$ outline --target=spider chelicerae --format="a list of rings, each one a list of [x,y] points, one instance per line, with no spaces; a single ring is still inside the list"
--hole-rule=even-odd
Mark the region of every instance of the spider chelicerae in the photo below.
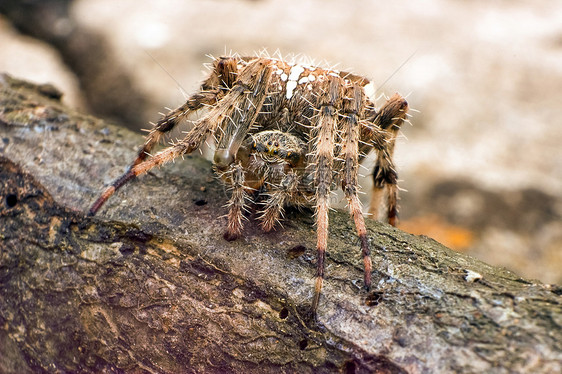
[[[107,188],[91,207],[89,213],[93,216],[117,190],[129,181],[155,167],[196,150],[211,136],[215,141],[214,168],[231,191],[228,207],[228,224],[224,239],[231,240],[241,236],[245,212],[250,201],[260,201],[260,225],[266,231],[272,230],[283,216],[284,207],[288,205],[309,206],[314,209],[317,229],[317,268],[312,313],[316,314],[323,282],[325,254],[327,248],[329,199],[330,192],[340,186],[347,200],[351,217],[355,223],[364,263],[364,287],[370,288],[372,267],[368,239],[358,191],[358,165],[372,149],[376,152],[376,163],[372,174],[374,182],[369,212],[378,218],[380,208],[385,206],[388,223],[395,225],[397,217],[397,175],[393,162],[393,153],[397,134],[402,123],[406,120],[408,107],[406,100],[397,94],[389,98],[379,110],[367,95],[374,92],[373,85],[366,78],[346,72],[299,63],[290,63],[276,58],[228,56],[214,59],[211,73],[201,86],[199,91],[188,98],[183,105],[163,116],[149,133],[144,144],[128,171]],[[183,119],[202,108],[207,112],[195,122],[186,136],[153,156],[148,157],[160,139]]]

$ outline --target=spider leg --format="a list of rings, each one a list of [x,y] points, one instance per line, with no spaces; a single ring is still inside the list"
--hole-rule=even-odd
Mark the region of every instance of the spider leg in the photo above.
[[[365,96],[363,90],[355,84],[346,88],[343,106],[343,118],[341,122],[341,127],[343,131],[343,142],[341,152],[344,164],[343,166],[342,187],[350,209],[350,214],[354,221],[359,238],[364,265],[364,287],[369,289],[371,284],[371,278],[372,264],[370,256],[370,251],[363,214],[360,201],[357,193],[358,187],[359,140],[360,132],[360,126],[359,119],[364,109]]]
[[[262,61],[259,61],[255,64],[257,68],[252,76],[253,84],[246,85],[243,97],[238,101],[228,117],[225,125],[221,127],[222,133],[217,142],[217,147],[214,157],[214,166],[219,171],[230,170],[230,181],[232,185],[232,194],[229,201],[228,226],[224,238],[229,241],[234,240],[240,236],[243,224],[243,212],[245,208],[245,202],[248,196],[246,189],[245,173],[240,161],[236,159],[238,151],[259,113],[267,96],[267,88],[271,82],[272,68]],[[245,69],[242,74],[246,73]]]
[[[144,161],[165,133],[169,132],[179,123],[191,113],[200,109],[204,106],[214,105],[223,97],[225,93],[233,87],[237,72],[237,58],[228,57],[226,58],[221,58],[215,61],[213,72],[202,84],[199,92],[193,95],[181,106],[171,111],[158,121],[146,138],[145,143],[139,151],[137,156],[130,168]]]
[[[195,122],[194,126],[181,141],[161,151],[148,160],[142,161],[132,167],[103,192],[90,208],[89,215],[94,215],[101,207],[118,189],[131,180],[155,167],[170,161],[183,154],[191,153],[201,145],[209,135],[214,134],[218,126],[229,120],[239,104],[245,102],[246,98],[255,99],[256,115],[252,117],[252,122],[262,106],[253,94],[259,88],[265,92],[269,81],[263,79],[264,62],[258,60],[250,63],[239,73],[238,78],[230,91],[203,117]],[[264,98],[260,95],[259,99],[263,102]]]
[[[394,226],[396,225],[398,209],[397,204],[398,197],[397,174],[393,161],[393,156],[397,134],[401,125],[404,121],[407,113],[408,107],[407,101],[396,93],[383,105],[373,120],[374,124],[380,128],[385,134],[382,142],[374,145],[377,150],[377,160],[376,165],[373,171],[373,192],[369,212],[376,218],[383,198],[386,186],[387,200],[387,212],[388,222]]]
[[[228,203],[229,209],[228,216],[228,224],[227,231],[224,236],[225,240],[232,241],[239,237],[243,226],[242,221],[244,217],[243,214],[245,203],[247,196],[244,185],[244,168],[238,163],[236,163],[231,165],[228,172],[232,190],[231,196]]]
[[[329,76],[321,86],[320,94],[317,99],[317,108],[319,112],[314,119],[313,138],[313,143],[316,147],[312,155],[315,169],[314,180],[316,191],[316,203],[317,245],[317,269],[315,285],[315,292],[312,304],[312,313],[315,318],[323,283],[325,254],[327,247],[328,227],[329,196],[332,180],[332,167],[334,160],[334,146],[337,129],[337,119],[336,102],[341,96],[341,82],[339,77]]]
[[[252,66],[254,71],[252,75],[253,83],[245,86],[244,98],[238,102],[227,118],[224,126],[220,126],[222,131],[217,140],[217,145],[214,157],[214,163],[216,168],[221,171],[226,170],[235,160],[238,150],[246,137],[248,132],[255,123],[255,121],[261,110],[264,102],[267,96],[273,70],[264,60],[258,60],[248,65],[242,74],[246,73],[248,69]]]
[[[144,144],[139,151],[136,158],[129,168],[131,168],[139,164],[147,158],[147,157],[152,151],[154,147],[160,140],[164,134],[172,130],[181,120],[189,115],[189,114],[198,110],[205,105],[212,105],[216,103],[217,99],[218,91],[214,90],[215,91],[204,92],[200,92],[193,95],[181,106],[171,111],[158,121],[150,131],[147,137]]]
[[[259,217],[262,229],[267,232],[272,230],[275,225],[279,222],[279,217],[282,215],[286,201],[291,199],[291,198],[297,191],[299,184],[299,179],[296,173],[292,170],[284,176],[277,190],[272,191],[265,203],[265,207]]]

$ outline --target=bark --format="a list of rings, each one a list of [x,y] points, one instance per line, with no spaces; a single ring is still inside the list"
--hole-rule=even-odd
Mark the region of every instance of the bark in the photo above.
[[[0,372],[38,372],[329,372],[431,373],[435,372],[558,373],[562,362],[562,288],[520,278],[515,274],[449,250],[428,237],[410,235],[388,225],[367,220],[374,267],[372,291],[361,290],[362,262],[354,227],[346,212],[331,211],[326,278],[317,324],[307,316],[312,296],[315,267],[315,230],[310,212],[288,212],[282,229],[263,234],[250,216],[242,238],[232,242],[224,241],[226,192],[212,174],[209,162],[195,155],[155,171],[131,183],[113,197],[96,218],[83,214],[103,187],[124,171],[142,140],[141,136],[65,108],[59,101],[60,93],[52,86],[38,86],[0,75]]]

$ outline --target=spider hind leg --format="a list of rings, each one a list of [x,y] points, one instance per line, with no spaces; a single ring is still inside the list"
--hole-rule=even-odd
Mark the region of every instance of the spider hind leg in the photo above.
[[[314,184],[316,188],[316,205],[315,209],[317,229],[317,268],[314,295],[312,305],[312,313],[315,319],[323,284],[325,255],[327,247],[328,229],[329,194],[331,189],[332,179],[332,168],[334,161],[334,152],[337,129],[337,105],[342,95],[342,83],[339,77],[330,76],[322,83],[317,100],[317,108],[319,112],[316,116],[313,131],[313,141],[316,147],[312,155],[314,168]]]
[[[364,288],[369,289],[371,285],[371,278],[372,264],[370,256],[370,251],[365,224],[360,201],[358,195],[358,185],[359,146],[360,126],[359,119],[364,111],[365,105],[365,100],[364,91],[356,84],[346,88],[345,95],[346,100],[343,101],[343,117],[341,125],[343,133],[343,141],[341,153],[341,157],[344,160],[342,182],[342,188],[348,202],[350,214],[354,222],[360,242],[361,251],[364,264]]]
[[[386,203],[387,207],[386,216],[390,224],[395,226],[397,222],[398,208],[398,197],[397,174],[393,160],[394,151],[397,134],[407,115],[408,107],[406,100],[396,93],[385,103],[374,117],[373,122],[382,132],[383,136],[381,142],[375,145],[377,152],[377,158],[376,165],[373,171],[373,188],[369,212],[376,218],[378,218],[380,207],[386,195]]]

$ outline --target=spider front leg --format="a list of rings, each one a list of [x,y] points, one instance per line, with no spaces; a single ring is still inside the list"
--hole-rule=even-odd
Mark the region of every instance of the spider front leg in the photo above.
[[[222,99],[203,117],[194,123],[193,127],[182,140],[158,153],[148,160],[142,161],[132,167],[103,192],[90,208],[89,215],[94,215],[101,207],[115,192],[129,181],[157,166],[161,165],[172,160],[181,155],[190,153],[201,146],[207,137],[215,134],[217,127],[221,126],[226,127],[223,123],[229,122],[240,103],[245,103],[248,99],[252,102],[256,112],[251,121],[255,119],[263,103],[264,95],[257,96],[253,93],[260,91],[266,92],[269,80],[264,78],[264,72],[270,72],[266,76],[271,76],[271,69],[260,60],[250,63],[239,73],[234,85]]]
[[[211,103],[215,99],[216,95],[209,93],[198,93],[189,98],[185,104],[167,114],[155,125],[146,138],[145,143],[139,151],[136,158],[131,164],[126,172],[114,182],[111,186],[107,188],[93,204],[89,210],[89,215],[95,215],[105,202],[123,185],[136,176],[131,170],[144,161],[164,134],[170,131],[184,118],[190,113],[197,110],[207,103]]]
[[[397,134],[407,115],[408,107],[406,100],[396,93],[384,104],[376,115],[373,120],[375,127],[381,129],[383,135],[379,140],[374,142],[374,145],[377,150],[377,158],[376,165],[373,171],[373,189],[369,211],[376,219],[383,199],[386,187],[387,201],[387,212],[388,222],[394,226],[396,225],[398,210],[397,202],[398,198],[397,173],[393,161],[393,156]]]
[[[336,104],[341,96],[341,82],[339,77],[329,76],[321,88],[317,101],[317,107],[320,112],[316,115],[313,131],[313,140],[315,147],[312,156],[315,169],[314,180],[316,191],[316,204],[317,242],[317,269],[315,285],[315,292],[312,304],[312,314],[315,319],[321,291],[323,285],[325,253],[327,248],[328,227],[329,196],[332,180],[332,168],[334,160],[334,147],[337,128],[337,117]]]
[[[207,92],[203,91],[193,95],[181,106],[171,111],[156,123],[149,133],[142,148],[140,149],[136,158],[129,169],[139,164],[147,158],[150,154],[155,146],[165,134],[171,131],[174,127],[191,113],[195,112],[205,105],[211,105],[216,104],[218,92],[217,90]]]
[[[209,106],[214,105],[233,87],[237,72],[237,65],[238,59],[233,57],[228,57],[215,60],[213,72],[202,84],[199,92],[193,95],[181,106],[171,111],[158,121],[150,131],[143,146],[139,151],[137,157],[131,165],[129,169],[145,160],[152,151],[154,147],[166,133],[170,132],[179,122],[190,114],[200,109],[204,106]]]
[[[364,90],[355,84],[345,89],[343,105],[343,118],[341,122],[341,127],[343,131],[342,137],[343,141],[341,152],[344,164],[343,166],[342,187],[349,206],[350,214],[354,221],[359,238],[364,265],[364,288],[369,289],[371,285],[371,277],[372,265],[365,224],[358,192],[359,139],[360,135],[360,127],[359,118],[361,118],[365,105],[365,101]]]

